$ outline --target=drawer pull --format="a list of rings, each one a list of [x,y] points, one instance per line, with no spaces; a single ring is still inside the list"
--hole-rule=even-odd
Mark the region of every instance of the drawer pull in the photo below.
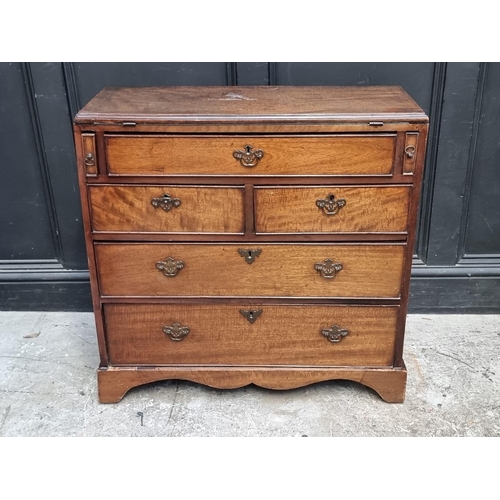
[[[165,193],[160,197],[152,198],[151,203],[155,209],[156,208],[161,207],[164,211],[168,212],[174,208],[180,207],[182,201],[178,198],[172,198],[169,193]]]
[[[165,276],[170,277],[175,277],[178,273],[184,266],[184,262],[179,260],[175,260],[175,259],[171,257],[167,257],[164,261],[160,261],[156,263],[157,269],[161,271]]]
[[[181,341],[188,335],[190,331],[190,327],[183,326],[179,323],[174,323],[171,325],[165,325],[162,329],[165,334],[169,336],[171,340],[176,341]]]
[[[340,328],[338,325],[333,325],[329,328],[321,329],[321,334],[329,340],[330,342],[335,343],[341,342],[348,334],[348,330]]]
[[[254,249],[256,250],[248,249],[240,249],[242,248],[238,249],[238,253],[243,257],[248,264],[252,264],[254,262],[255,258],[259,256],[263,250],[259,249]]]
[[[408,159],[413,159],[415,154],[415,146],[411,145],[407,145],[405,149],[405,153]]]
[[[84,162],[86,167],[95,166],[95,158],[93,154],[92,153],[88,153],[85,157],[85,161]]]
[[[335,196],[331,193],[324,199],[320,199],[316,200],[317,207],[321,208],[325,214],[330,215],[336,215],[340,210],[340,209],[346,205],[346,199],[339,199],[335,200]]]
[[[316,263],[313,268],[320,273],[323,278],[330,279],[334,279],[338,272],[339,272],[343,269],[343,265],[341,263],[337,263],[332,259],[328,258],[322,263]]]
[[[252,310],[248,310],[240,309],[240,313],[252,324],[260,317],[263,311],[262,309]]]
[[[237,150],[233,152],[234,159],[240,160],[241,165],[245,167],[253,167],[257,165],[259,161],[264,155],[263,150],[257,150],[253,151],[252,145],[245,145],[244,150]]]

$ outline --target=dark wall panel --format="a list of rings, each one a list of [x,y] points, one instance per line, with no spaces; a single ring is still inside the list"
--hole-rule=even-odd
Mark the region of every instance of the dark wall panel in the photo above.
[[[22,65],[18,63],[0,63],[0,163],[2,178],[0,185],[0,260],[22,260],[55,259],[55,251],[44,183],[43,149],[37,141],[37,116],[31,100],[29,82],[26,81]]]
[[[262,63],[237,63],[237,71],[236,76],[237,84],[242,86],[259,85],[269,85],[269,63],[266,62]]]
[[[457,263],[461,238],[461,224],[466,182],[469,164],[470,139],[474,129],[476,97],[480,67],[478,63],[447,63],[446,83],[443,95],[442,118],[438,128],[435,177],[433,182],[432,199],[429,203],[429,226],[428,243],[423,251],[426,255],[426,264],[433,266],[451,266]]]
[[[72,126],[72,120],[68,107],[65,82],[62,68],[60,63],[32,63],[29,67],[33,84],[41,129],[43,133],[43,143],[47,164],[47,170],[50,182],[51,200],[55,214],[56,232],[58,247],[58,258],[60,263],[64,268],[73,269],[87,269],[87,264],[76,165]]]
[[[500,257],[500,63],[491,63],[485,68],[484,85],[480,90],[482,94],[479,103],[479,116],[477,134],[477,143],[472,144],[474,156],[471,166],[473,172],[466,187],[468,198],[466,217],[465,255],[476,254],[492,254]]]
[[[500,288],[500,276],[476,277],[471,276],[455,277],[444,277],[418,278],[413,278],[410,287],[409,313],[416,313],[472,314],[500,314],[500,302],[498,292]]]

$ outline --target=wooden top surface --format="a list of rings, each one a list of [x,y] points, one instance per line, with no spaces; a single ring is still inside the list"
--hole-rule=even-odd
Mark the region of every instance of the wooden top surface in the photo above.
[[[140,123],[215,123],[267,122],[288,123],[300,121],[310,123],[341,122],[393,121],[428,122],[424,112],[402,88],[397,86],[342,87],[308,86],[300,87],[286,86],[186,87],[139,87],[105,88],[84,107],[75,117],[75,123],[107,123],[129,121]]]

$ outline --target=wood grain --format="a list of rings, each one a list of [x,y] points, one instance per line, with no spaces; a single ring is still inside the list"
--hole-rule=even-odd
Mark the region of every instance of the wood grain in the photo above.
[[[92,236],[94,241],[123,241],[152,242],[206,242],[210,243],[221,242],[245,242],[251,245],[257,245],[264,242],[278,243],[303,242],[315,242],[322,243],[326,240],[331,243],[336,242],[371,242],[376,243],[407,242],[407,233],[294,233],[262,233],[256,234],[249,230],[246,234],[226,233],[183,233],[153,232],[149,233],[139,232],[94,232]],[[251,223],[246,227],[251,229]]]
[[[153,175],[146,178],[142,175],[135,176],[131,175],[124,176],[118,175],[107,176],[103,175],[95,177],[87,176],[88,185],[110,184],[125,185],[143,184],[152,185],[165,185],[168,181],[169,185],[218,186],[241,185],[250,183],[259,185],[278,185],[301,186],[309,185],[314,186],[328,186],[334,184],[340,186],[386,185],[390,184],[411,186],[414,182],[412,176],[394,172],[392,175],[372,176],[367,175],[357,176],[309,176],[305,175],[289,176],[267,176],[207,175],[194,176],[172,175],[167,178],[163,175]]]
[[[328,232],[332,233],[349,232],[406,232],[408,223],[408,212],[411,188],[407,187],[357,187],[335,186],[309,187],[292,187],[273,186],[255,188],[256,212],[256,233],[310,233]],[[346,204],[334,215],[328,215],[315,204],[318,199],[324,199],[330,194],[334,194],[335,200],[344,199]]]
[[[214,365],[304,365],[327,366],[388,366],[392,364],[398,307],[297,306],[253,305],[251,309],[262,309],[262,315],[252,324],[238,311],[246,306],[229,305],[136,305],[107,304],[104,308],[107,340],[111,365],[207,364]],[[172,341],[162,330],[163,326],[178,323],[191,329],[182,341]],[[334,325],[347,329],[349,334],[340,342],[332,343],[321,334],[321,330]]]
[[[99,271],[100,288],[102,296],[217,296],[346,297],[377,297],[384,298],[399,297],[403,267],[405,245],[353,245],[285,244],[281,245],[263,244],[250,246],[241,244],[102,244],[96,243],[95,250]],[[343,264],[343,268],[334,279],[324,279],[314,268],[314,264],[323,262],[327,257]],[[156,263],[168,257],[183,261],[185,267],[174,277],[166,277],[156,267]],[[238,253],[239,248],[261,249],[262,253],[249,265]]]
[[[173,87],[147,87],[105,88],[76,115],[75,123],[119,123],[124,121],[140,123],[201,123],[212,122],[230,124],[237,122],[253,123],[258,122],[268,123],[276,122],[297,124],[360,121],[429,121],[424,112],[400,86],[340,86],[288,86],[274,87],[270,86],[198,87]]]
[[[89,186],[89,193],[92,210],[92,226],[94,231],[153,232],[175,233],[180,232],[243,233],[245,228],[244,207],[244,188],[198,187],[181,187],[174,185],[165,185],[161,186]],[[160,197],[165,193],[181,200],[181,205],[167,212],[159,208],[152,207],[151,198]]]
[[[89,124],[83,123],[75,126],[84,131],[90,128],[97,133],[119,133],[149,134],[153,133],[164,134],[233,134],[302,134],[375,133],[386,133],[405,132],[413,130],[421,130],[427,126],[424,120],[417,119],[410,122],[400,121],[395,116],[389,121],[375,123],[367,119],[363,121],[352,120],[342,123],[331,121],[317,120],[301,123],[299,127],[290,121],[275,120],[263,121],[250,121],[241,120],[228,122],[212,120],[201,122],[179,120],[175,121],[143,122],[139,121],[133,126],[123,125],[123,121],[112,122],[108,121],[96,122]]]
[[[209,366],[197,367],[158,367],[152,368],[142,367],[138,368],[110,367],[98,370],[99,394],[100,403],[115,403],[120,401],[129,389],[134,387],[153,382],[170,379],[186,380],[221,389],[231,389],[243,387],[252,384],[268,389],[283,390],[296,388],[323,381],[340,379],[354,381],[369,387],[378,393],[383,400],[392,403],[403,403],[405,396],[407,374],[404,364],[402,368],[329,368],[307,367],[294,368],[240,367],[213,367]],[[333,383],[332,390],[336,390]]]
[[[234,175],[238,176],[261,175],[385,175],[392,173],[395,150],[395,134],[299,136],[234,136],[226,137],[205,135],[195,136],[164,136],[158,135],[140,136],[132,135],[106,135],[106,155],[109,174],[117,175]],[[264,150],[264,155],[255,167],[244,167],[233,155],[233,151],[242,150],[247,144],[252,146],[254,150]]]

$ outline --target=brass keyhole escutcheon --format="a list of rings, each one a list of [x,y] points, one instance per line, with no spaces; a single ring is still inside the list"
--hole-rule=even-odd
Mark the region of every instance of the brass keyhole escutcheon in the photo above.
[[[248,264],[252,264],[259,255],[261,254],[262,250],[260,249],[241,249],[241,248],[237,250],[241,257],[243,257]]]
[[[263,310],[262,309],[252,310],[247,310],[241,309],[240,312],[249,322],[249,323],[253,324],[262,314]]]
[[[343,208],[346,204],[346,199],[335,199],[335,195],[329,193],[325,199],[320,199],[316,200],[316,207],[321,208],[326,215],[337,215],[341,208]]]

